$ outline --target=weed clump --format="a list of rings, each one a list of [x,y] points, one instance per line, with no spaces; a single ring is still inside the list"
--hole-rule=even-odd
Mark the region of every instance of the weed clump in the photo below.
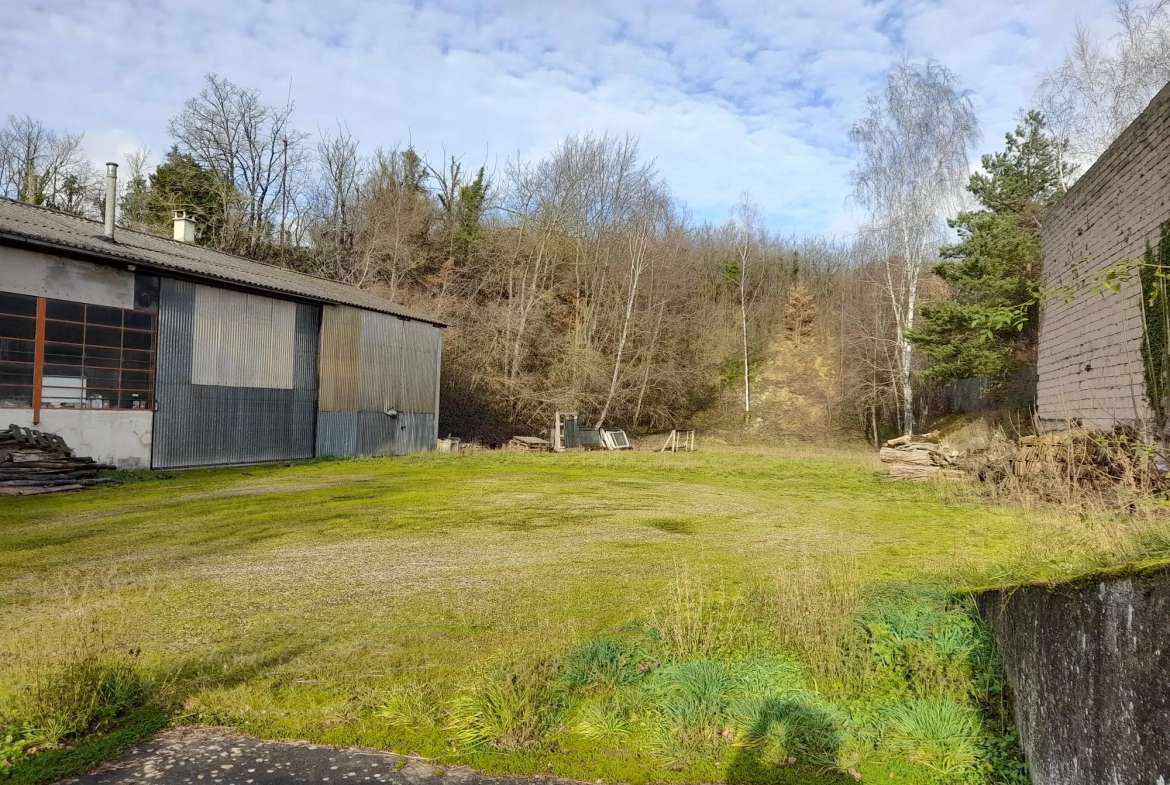
[[[36,674],[31,680],[0,703],[0,771],[12,765],[25,754],[66,744],[112,729],[117,723],[145,704],[150,695],[150,686],[137,667],[137,651],[120,658],[88,652],[60,663],[55,669]]]
[[[500,662],[485,669],[461,690],[451,702],[448,711],[448,727],[459,745],[469,748],[487,746],[500,751],[516,751],[534,747],[554,729],[562,708],[562,693],[556,689],[557,664],[550,658],[531,658],[517,657]]]

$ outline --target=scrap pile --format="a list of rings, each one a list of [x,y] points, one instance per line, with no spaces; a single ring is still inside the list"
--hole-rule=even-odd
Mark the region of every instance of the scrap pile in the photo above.
[[[77,457],[64,441],[58,436],[10,424],[8,429],[0,431],[0,495],[29,495],[59,491],[76,490],[95,486],[107,480],[97,477],[100,470],[113,469],[113,466],[97,463],[91,458]]]
[[[920,481],[935,479],[964,479],[968,476],[959,466],[960,453],[939,443],[937,431],[929,434],[919,435],[907,435],[888,440],[880,450],[880,460],[889,467],[889,479],[899,479]]]
[[[1125,504],[1126,500],[1150,494],[1162,496],[1170,492],[1165,463],[1160,451],[1143,442],[1139,435],[1123,428],[1110,432],[1075,429],[1024,436],[1014,441],[1004,440],[981,454],[970,456],[970,470],[983,481],[1003,490],[1058,503],[1081,502],[1103,502],[1108,505]]]

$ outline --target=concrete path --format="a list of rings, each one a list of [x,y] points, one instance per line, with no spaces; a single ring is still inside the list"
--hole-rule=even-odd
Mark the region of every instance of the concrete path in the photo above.
[[[428,761],[365,749],[341,748],[295,742],[262,741],[222,728],[189,727],[165,731],[149,741],[128,749],[116,758],[91,772],[63,781],[62,785],[350,785],[358,783],[390,785],[477,785],[484,783],[511,785],[569,785],[572,781],[542,776],[493,778],[467,768],[440,766]]]

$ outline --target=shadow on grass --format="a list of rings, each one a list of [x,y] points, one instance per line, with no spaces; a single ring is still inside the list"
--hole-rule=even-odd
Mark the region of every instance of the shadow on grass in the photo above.
[[[726,771],[726,783],[733,785],[852,785],[854,778],[832,768],[836,762],[841,738],[830,714],[822,708],[791,699],[769,699],[762,702],[746,736],[752,744],[737,749]]]

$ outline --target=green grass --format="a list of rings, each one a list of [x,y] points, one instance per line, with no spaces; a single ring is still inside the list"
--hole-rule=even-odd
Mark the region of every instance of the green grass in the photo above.
[[[1013,766],[990,643],[954,588],[1023,577],[1045,578],[1106,565],[1126,556],[1132,532],[1099,521],[978,504],[945,487],[880,482],[868,457],[822,451],[727,451],[689,454],[605,453],[558,455],[480,453],[131,475],[93,492],[0,501],[0,628],[17,631],[0,641],[0,722],[17,728],[21,694],[63,667],[63,641],[97,629],[110,657],[135,649],[133,664],[152,691],[150,711],[178,712],[179,721],[224,722],[256,735],[378,747],[465,762],[497,773],[534,772],[619,781],[852,782],[848,769],[885,782],[989,782],[991,768]],[[18,757],[11,776],[28,778],[38,756]],[[77,732],[49,756],[94,744]]]

